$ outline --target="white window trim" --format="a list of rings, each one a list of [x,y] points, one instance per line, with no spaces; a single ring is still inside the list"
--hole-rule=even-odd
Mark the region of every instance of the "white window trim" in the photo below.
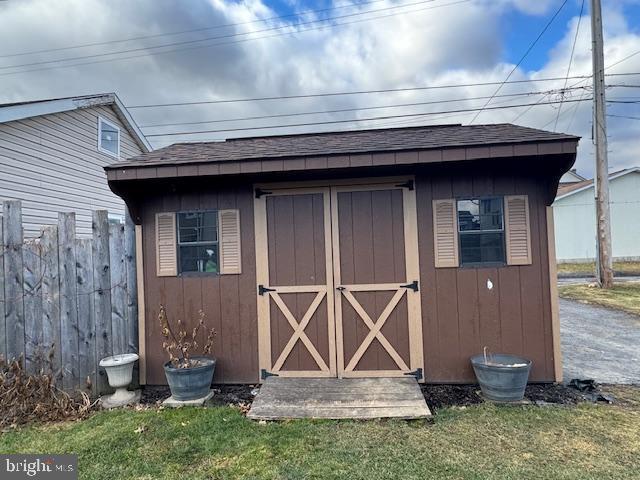
[[[112,122],[98,115],[98,132],[97,145],[98,151],[106,154],[112,157],[116,158],[120,158],[121,131],[120,127]],[[102,147],[101,143],[102,135],[102,124],[105,123],[111,127],[117,130],[118,134],[117,150],[117,154],[115,154],[109,150]]]

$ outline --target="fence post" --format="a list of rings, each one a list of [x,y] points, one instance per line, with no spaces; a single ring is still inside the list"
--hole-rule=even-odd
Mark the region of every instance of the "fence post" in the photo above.
[[[59,254],[60,304],[61,334],[61,351],[63,378],[63,387],[68,390],[74,390],[80,386],[80,381],[78,367],[78,323],[76,277],[75,230],[75,213],[58,213]]]
[[[59,379],[62,373],[60,315],[60,291],[59,266],[58,227],[53,225],[43,227],[41,237],[42,265],[42,306],[43,314],[42,325],[43,335],[43,345],[48,354],[52,354],[50,361],[52,370],[55,378]]]
[[[4,242],[3,249],[5,253],[4,262],[5,306],[6,349],[8,359],[16,358],[25,351],[25,337],[23,287],[23,261],[22,252],[23,240],[21,206],[21,202],[17,200],[3,201],[3,224]]]
[[[93,219],[92,226],[93,234],[92,249],[94,286],[95,294],[94,298],[96,331],[96,357],[98,361],[102,358],[112,355],[111,302],[110,280],[109,234],[108,212],[104,210],[93,211]],[[97,389],[98,393],[103,393],[108,390],[108,381],[104,370],[99,368]]]

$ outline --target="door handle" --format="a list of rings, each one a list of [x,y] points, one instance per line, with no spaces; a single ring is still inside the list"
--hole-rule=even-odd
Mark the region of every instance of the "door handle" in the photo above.
[[[337,289],[335,290],[342,291],[346,290],[346,287],[343,286],[339,286],[335,288]]]

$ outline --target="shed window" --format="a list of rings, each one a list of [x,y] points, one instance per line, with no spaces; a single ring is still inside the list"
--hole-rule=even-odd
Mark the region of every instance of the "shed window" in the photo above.
[[[120,151],[120,129],[114,124],[102,118],[98,118],[98,150],[102,152],[115,157],[119,157]]]
[[[218,250],[218,214],[216,210],[211,211],[199,211],[181,212],[177,214],[177,223],[178,249],[180,273],[195,272],[219,273]]]
[[[458,231],[459,238],[460,264],[466,265],[505,264],[505,239],[503,197],[498,197],[486,198],[462,199],[457,201]]]

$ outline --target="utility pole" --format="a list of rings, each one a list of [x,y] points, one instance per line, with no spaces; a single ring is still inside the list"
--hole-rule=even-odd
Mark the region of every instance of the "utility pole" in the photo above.
[[[603,37],[601,6],[600,0],[591,0],[591,21],[594,107],[593,132],[595,143],[596,172],[595,183],[596,218],[597,232],[597,270],[598,282],[601,288],[611,288],[613,284],[613,273],[611,239],[609,195],[608,160],[607,145],[605,83],[604,70]]]

